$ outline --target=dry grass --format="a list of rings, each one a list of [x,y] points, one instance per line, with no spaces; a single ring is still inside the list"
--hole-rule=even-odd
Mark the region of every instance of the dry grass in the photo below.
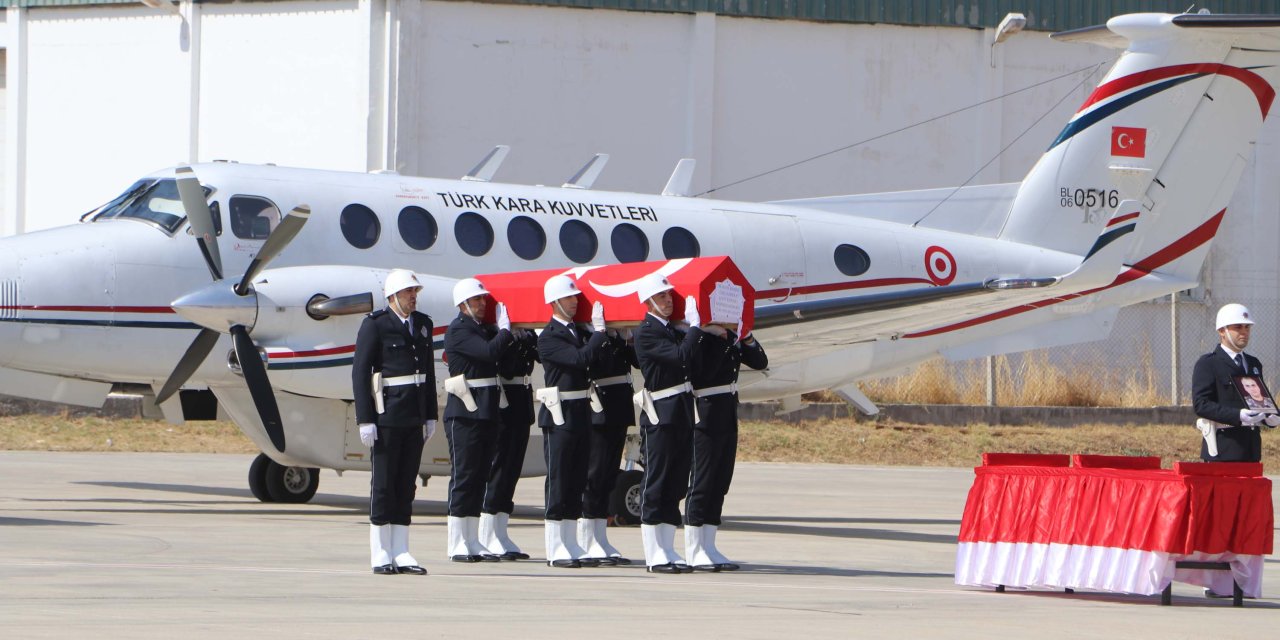
[[[189,422],[182,426],[175,426],[162,421],[89,417],[69,417],[32,414],[0,417],[0,450],[84,451],[243,453],[257,453],[257,448],[232,422]]]
[[[1171,467],[1174,460],[1199,461],[1199,433],[1187,425],[1120,426],[1106,425],[1081,425],[1072,428],[976,425],[965,427],[947,427],[900,424],[887,421],[863,422],[840,420],[793,424],[777,422],[741,424],[739,459],[754,461],[962,467],[979,465],[982,452],[1094,454],[1109,455],[1152,455],[1161,457],[1166,468]],[[1266,469],[1280,469],[1280,433],[1265,432],[1263,436],[1263,461]]]
[[[1050,363],[1047,353],[1042,351],[1023,354],[1016,362],[1005,356],[995,357],[997,403],[1003,406],[1147,407],[1168,404],[1167,390],[1158,388],[1149,348],[1144,347],[1143,357],[1136,368],[1101,367],[1066,369]],[[939,357],[925,362],[902,376],[865,382],[862,389],[873,401],[883,404],[984,404],[986,400],[986,370],[984,361],[971,361],[949,364]]]

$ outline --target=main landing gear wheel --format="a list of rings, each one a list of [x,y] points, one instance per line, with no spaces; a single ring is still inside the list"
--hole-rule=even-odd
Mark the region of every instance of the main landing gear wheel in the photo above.
[[[275,462],[264,454],[259,454],[251,466],[249,476],[250,489],[254,496],[263,502],[270,502],[295,504],[308,502],[317,492],[319,480],[319,468],[287,467]]]
[[[616,478],[614,487],[610,495],[609,508],[615,525],[639,525],[641,520],[641,503],[643,471],[634,469],[620,472]]]

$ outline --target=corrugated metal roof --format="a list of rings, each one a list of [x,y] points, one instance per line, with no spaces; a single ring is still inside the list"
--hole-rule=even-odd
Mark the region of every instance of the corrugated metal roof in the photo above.
[[[1098,25],[1115,15],[1139,12],[1164,12],[1177,13],[1186,10],[1193,0],[830,0],[452,0],[484,3],[681,13],[710,12],[730,16],[854,23],[882,23],[919,26],[947,26],[977,28],[994,27],[1008,12],[1021,12],[1027,16],[1027,29],[1058,31]],[[1220,0],[1196,3],[1218,13],[1249,13],[1280,14],[1280,0]],[[139,0],[0,0],[5,6],[38,7],[87,5],[137,4]]]

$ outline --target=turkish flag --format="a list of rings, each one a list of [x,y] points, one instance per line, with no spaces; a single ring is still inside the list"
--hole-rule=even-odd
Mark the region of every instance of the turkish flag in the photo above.
[[[1112,127],[1111,142],[1111,156],[1123,156],[1140,158],[1145,157],[1145,143],[1147,130],[1145,128],[1121,127]]]

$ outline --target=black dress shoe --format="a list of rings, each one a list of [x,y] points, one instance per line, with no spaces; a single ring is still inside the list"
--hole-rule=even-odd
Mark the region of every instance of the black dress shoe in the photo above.
[[[421,566],[415,565],[411,565],[407,566],[396,566],[396,573],[415,575],[427,575],[427,570]]]
[[[720,567],[716,564],[706,564],[704,565],[693,565],[689,566],[688,570],[692,571],[711,572],[720,572]]]
[[[591,558],[582,558],[577,560],[582,567],[598,567],[601,563],[599,559]]]
[[[530,558],[529,554],[521,552],[509,551],[502,554],[500,558],[507,561],[526,560]]]
[[[380,575],[396,575],[397,572],[395,567],[391,564],[381,565],[383,566],[372,567],[372,573]]]
[[[492,554],[481,554],[479,557],[481,562],[500,562],[502,558],[498,555]]]
[[[552,560],[547,563],[549,567],[564,568],[580,568],[583,566],[579,560],[575,559],[562,559],[560,560]]]
[[[632,561],[624,557],[618,556],[614,556],[609,558],[611,559],[615,565],[622,566],[631,565]]]
[[[592,558],[589,560],[595,561],[598,566],[615,566],[617,563],[615,558],[609,557],[603,557],[601,558]]]
[[[740,565],[733,563],[719,563],[716,565],[720,571],[736,571],[740,569]]]
[[[465,563],[472,563],[480,561],[480,556],[476,555],[459,554],[451,556],[451,560],[454,562]]]
[[[683,573],[679,566],[673,563],[668,563],[666,564],[647,566],[647,571],[650,573],[657,573],[674,574]]]

